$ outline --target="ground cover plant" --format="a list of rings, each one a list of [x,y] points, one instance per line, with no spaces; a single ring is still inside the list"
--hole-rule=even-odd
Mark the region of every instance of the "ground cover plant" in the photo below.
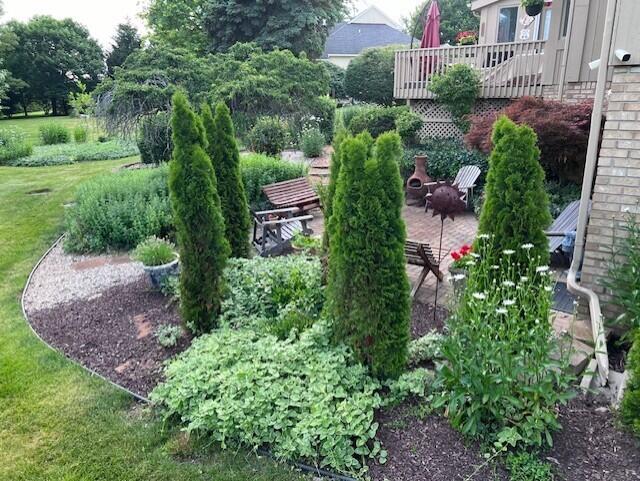
[[[72,252],[103,252],[109,250],[130,250],[150,235],[165,237],[172,233],[173,227],[167,184],[167,167],[149,170],[125,171],[97,177],[79,187],[76,196],[76,203],[67,209],[65,220],[67,235],[65,239],[65,250]]]
[[[135,144],[126,141],[112,140],[101,143],[97,142],[87,143],[72,143],[36,146],[29,155],[7,162],[7,165],[27,167],[39,167],[72,164],[72,163],[99,160],[113,160],[133,156],[138,154],[138,150]]]

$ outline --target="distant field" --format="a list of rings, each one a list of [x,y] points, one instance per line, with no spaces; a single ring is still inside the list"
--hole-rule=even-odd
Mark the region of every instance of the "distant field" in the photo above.
[[[44,116],[40,114],[33,114],[28,117],[17,116],[11,119],[0,119],[0,129],[9,128],[16,128],[25,132],[31,142],[35,145],[40,144],[39,131],[40,127],[52,123],[58,123],[64,125],[72,130],[76,125],[85,124],[90,130],[89,140],[96,140],[98,133],[95,122],[90,120],[65,116],[54,117]]]

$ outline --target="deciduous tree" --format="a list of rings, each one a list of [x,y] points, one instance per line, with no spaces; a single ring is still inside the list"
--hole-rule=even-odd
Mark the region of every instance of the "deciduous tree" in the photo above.
[[[439,0],[439,4],[441,15],[441,23],[440,27],[441,37],[441,42],[455,45],[456,36],[459,32],[468,31],[478,32],[480,23],[479,16],[472,11],[470,7],[471,3],[469,0]],[[431,0],[426,0],[418,7],[414,11],[409,17],[404,19],[405,27],[406,32],[410,35],[414,35],[417,39],[421,38],[425,24],[429,4]]]

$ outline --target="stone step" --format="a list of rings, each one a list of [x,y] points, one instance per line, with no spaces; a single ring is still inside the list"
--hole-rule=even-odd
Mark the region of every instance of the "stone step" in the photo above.
[[[556,334],[567,334],[576,339],[586,344],[590,345],[594,345],[592,330],[589,321],[575,319],[574,315],[561,312],[555,312],[555,315],[553,325]]]

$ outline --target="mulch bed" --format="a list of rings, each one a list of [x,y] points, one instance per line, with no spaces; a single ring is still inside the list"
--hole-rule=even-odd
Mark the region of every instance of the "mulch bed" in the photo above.
[[[52,308],[39,310],[29,314],[30,323],[43,339],[66,355],[137,394],[145,396],[161,381],[163,362],[187,348],[191,341],[191,336],[185,332],[175,347],[165,348],[159,345],[154,334],[156,327],[165,324],[180,325],[180,318],[175,305],[169,305],[166,297],[150,288],[149,284],[144,279],[129,284],[115,287],[102,292],[97,298],[66,303]]]
[[[445,322],[449,315],[448,310],[440,306],[437,307],[435,317],[434,314],[434,306],[431,304],[426,304],[416,301],[415,300],[412,307],[411,320],[411,335],[413,339],[419,338],[434,330],[440,332],[444,331]]]

